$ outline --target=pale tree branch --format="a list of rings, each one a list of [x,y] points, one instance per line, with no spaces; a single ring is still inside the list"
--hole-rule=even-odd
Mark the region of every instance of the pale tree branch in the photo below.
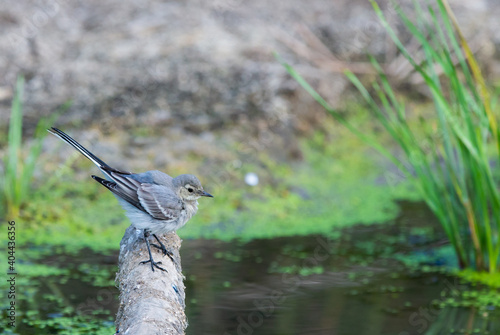
[[[120,304],[116,320],[117,334],[122,335],[126,334],[137,335],[183,334],[188,324],[185,312],[185,290],[181,268],[181,263],[179,251],[181,244],[181,240],[175,232],[157,236],[166,247],[173,253],[172,260],[155,247],[150,247],[155,262],[162,261],[161,266],[169,272],[165,272],[157,269],[153,272],[149,263],[140,264],[140,262],[149,259],[148,253],[142,230],[137,230],[131,226],[126,231],[120,244],[119,269],[115,280],[120,291]],[[150,242],[157,242],[150,235]]]

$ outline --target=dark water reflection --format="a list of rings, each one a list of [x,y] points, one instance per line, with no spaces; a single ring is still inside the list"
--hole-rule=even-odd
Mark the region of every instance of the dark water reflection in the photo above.
[[[358,226],[343,230],[339,237],[329,239],[322,236],[291,237],[252,241],[248,243],[205,240],[185,240],[182,246],[182,263],[185,276],[187,312],[189,321],[188,334],[264,334],[410,335],[417,334],[500,334],[500,320],[491,314],[486,318],[474,309],[454,308],[436,309],[432,302],[449,295],[452,289],[468,289],[452,278],[440,274],[415,271],[410,272],[392,257],[396,254],[431,253],[434,242],[442,237],[431,216],[418,204],[403,204],[403,213],[396,222],[382,225]],[[59,318],[61,304],[70,305],[80,312],[89,313],[99,308],[109,312],[109,316],[95,316],[112,319],[117,310],[117,290],[113,286],[95,287],[74,273],[80,271],[74,270],[71,275],[64,277],[52,277],[41,279],[29,302],[22,302],[21,309],[38,309],[41,318]],[[70,260],[78,268],[78,263],[109,270],[109,279],[113,279],[118,254],[106,256],[85,252]],[[42,330],[24,325],[18,328],[20,334],[51,334],[57,332],[49,327]],[[45,292],[59,292],[59,306],[46,298]],[[414,233],[424,226],[426,234]]]
[[[474,310],[454,308],[436,309],[431,301],[442,299],[440,295],[452,288],[465,289],[456,279],[434,274],[405,274],[397,263],[392,261],[375,260],[369,265],[352,264],[358,258],[347,255],[350,260],[346,261],[342,255],[334,255],[324,262],[324,273],[303,277],[290,274],[268,274],[267,270],[276,258],[286,263],[286,258],[276,250],[257,264],[252,260],[259,251],[272,249],[278,245],[300,245],[302,250],[312,251],[317,242],[317,237],[280,239],[273,241],[256,241],[233,250],[241,250],[244,255],[239,263],[190,260],[185,272],[192,275],[186,282],[188,299],[187,310],[190,322],[189,334],[311,334],[368,335],[452,334],[451,329],[463,334],[473,334],[499,334],[500,320],[483,319]],[[186,243],[185,252],[200,248],[199,242]],[[304,258],[297,261],[303,265]]]

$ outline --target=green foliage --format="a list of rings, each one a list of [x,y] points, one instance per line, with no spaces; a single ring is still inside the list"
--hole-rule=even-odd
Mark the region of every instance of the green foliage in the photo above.
[[[359,139],[346,132],[341,135],[343,139],[343,146],[327,146],[328,141],[319,133],[310,140],[303,142],[304,163],[293,165],[277,163],[266,157],[260,157],[267,170],[255,165],[246,164],[245,170],[237,172],[242,181],[246,172],[251,171],[258,173],[262,180],[257,186],[252,187],[231,182],[220,185],[215,189],[209,189],[216,195],[213,200],[200,202],[198,213],[185,227],[178,231],[179,235],[184,238],[213,238],[228,240],[236,238],[245,240],[283,236],[319,234],[330,235],[334,227],[345,227],[361,223],[368,224],[384,222],[395,218],[399,210],[394,198],[407,198],[416,199],[408,182],[401,181],[397,184],[388,185],[383,177],[385,172],[383,167],[377,166],[367,153],[363,151]],[[277,177],[278,182],[265,181]]]
[[[399,210],[394,198],[406,198],[415,199],[415,193],[404,180],[388,185],[385,176],[385,168],[374,161],[376,156],[363,150],[362,144],[353,134],[329,121],[323,125],[327,132],[333,132],[342,138],[342,146],[331,146],[332,140],[325,137],[325,133],[317,132],[312,138],[302,141],[303,162],[292,165],[276,162],[264,154],[259,157],[259,163],[244,163],[241,169],[234,171],[235,179],[207,186],[210,192],[216,195],[214,199],[201,199],[197,215],[184,227],[177,232],[183,238],[212,238],[225,240],[238,239],[246,241],[256,238],[271,238],[281,236],[304,235],[317,233],[329,235],[334,227],[345,227],[360,223],[370,224],[388,221],[397,217]],[[28,223],[23,228],[23,234],[19,236],[19,243],[31,242],[36,245],[58,245],[64,248],[61,253],[73,252],[86,247],[100,252],[118,249],[120,240],[129,222],[118,203],[111,193],[88,177],[80,178],[74,172],[73,159],[79,155],[69,157],[67,162],[37,189],[31,195],[23,210],[23,220]],[[260,184],[252,188],[243,182],[245,174],[252,171],[258,173],[261,178]],[[79,161],[86,170],[92,166],[87,160]],[[69,239],[68,235],[79,237]],[[334,184],[326,181],[335,180]]]
[[[113,334],[116,330],[111,320],[107,321],[96,320],[95,316],[66,316],[56,317],[49,319],[41,319],[38,314],[30,314],[28,319],[24,322],[31,327],[37,329],[37,334],[53,334],[80,335],[87,334],[106,335]]]
[[[368,136],[337,112],[289,66],[285,64],[288,70],[299,82],[331,115],[363,140],[374,147],[387,157],[410,178],[414,178],[415,184],[428,205],[438,218],[455,250],[460,266],[495,272],[499,271],[500,243],[498,236],[500,232],[500,197],[497,187],[499,180],[492,170],[491,157],[499,158],[500,152],[499,134],[496,117],[492,110],[493,106],[478,66],[445,1],[437,0],[437,11],[430,5],[425,12],[415,0],[416,21],[412,21],[399,7],[395,7],[404,25],[420,45],[424,60],[419,60],[406,49],[386,20],[379,6],[372,0],[373,6],[387,32],[403,55],[424,80],[434,102],[434,115],[418,115],[421,124],[417,127],[411,125],[412,113],[408,112],[404,102],[397,98],[380,64],[372,57],[371,61],[378,74],[378,78],[372,85],[373,96],[355,75],[347,70],[346,75],[360,91],[376,119],[396,142],[404,154],[406,163],[390,151],[376,138]]]
[[[458,272],[458,276],[475,285],[480,284],[486,285],[493,288],[500,289],[500,273],[493,273],[477,272],[467,269],[462,271]]]
[[[29,203],[24,207],[23,218],[28,224],[23,229],[23,234],[19,236],[19,243],[23,244],[29,242],[35,245],[58,245],[64,248],[64,253],[73,252],[86,248],[101,252],[108,250],[117,250],[122,236],[129,223],[117,201],[110,192],[91,179],[77,180],[71,170],[64,170],[54,182],[58,181],[55,187],[50,180],[43,186],[33,192]],[[72,180],[72,182],[61,183],[60,180]],[[68,235],[74,238],[68,239]]]
[[[78,270],[84,275],[80,279],[85,282],[90,282],[95,287],[111,287],[115,285],[115,278],[117,270],[117,267],[113,266],[113,267],[107,265],[103,266],[99,265],[86,263],[83,263],[78,266]]]
[[[439,264],[446,263],[447,270],[456,269],[457,263],[450,260],[454,260],[454,248],[450,245],[446,245],[441,247],[435,248],[430,251],[406,253],[400,253],[393,255],[389,256],[402,262],[406,267],[415,271],[418,270],[428,270],[438,268],[441,266],[429,265],[427,264]]]
[[[296,264],[288,266],[279,266],[275,263],[272,263],[268,273],[292,274],[297,274],[304,277],[314,275],[323,274],[326,270],[321,266],[306,267],[297,265]]]
[[[22,116],[23,105],[22,107],[24,78],[18,77],[16,85],[16,89],[12,104],[8,135],[8,148],[0,181],[1,198],[0,201],[0,214],[5,214],[8,219],[12,219],[17,218],[21,207],[26,201],[28,196],[37,160],[41,152],[42,146],[42,142],[47,133],[46,128],[51,125],[59,116],[63,111],[69,107],[69,103],[65,104],[58,112],[47,118],[42,118],[37,125],[34,136],[34,140],[29,150],[23,148],[22,139],[22,129],[23,125]]]
[[[463,291],[457,291],[456,296],[452,297],[448,297],[444,299],[440,300],[434,302],[434,304],[440,308],[449,307],[474,307],[478,309],[481,314],[486,313],[489,311],[500,307],[500,294],[497,290],[493,289],[475,289],[477,290]]]

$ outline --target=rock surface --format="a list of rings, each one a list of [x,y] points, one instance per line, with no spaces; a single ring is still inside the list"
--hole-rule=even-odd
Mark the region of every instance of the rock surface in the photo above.
[[[162,149],[166,160],[192,153],[206,153],[214,134],[223,134],[224,141],[238,143],[256,141],[260,147],[288,158],[301,158],[295,135],[309,132],[321,123],[324,114],[285,72],[272,53],[278,52],[319,88],[333,105],[338,105],[348,85],[340,72],[347,61],[363,61],[366,50],[390,62],[394,57],[394,49],[388,41],[368,1],[327,0],[269,2],[261,0],[246,2],[240,0],[190,1],[124,0],[72,2],[60,0],[39,2],[27,1],[12,1],[0,11],[0,119],[8,119],[13,84],[18,73],[27,77],[25,97],[26,128],[29,134],[40,117],[49,114],[70,98],[73,102],[69,111],[59,120],[58,125],[86,130],[97,128],[106,146],[111,133],[121,133],[118,143],[121,157],[133,156],[133,151],[148,149],[151,144],[136,134],[144,134],[155,139],[152,144],[156,146],[166,138]],[[500,48],[499,22],[500,4],[491,0],[474,1],[452,0],[452,4],[467,36],[473,37],[477,53],[491,64],[492,73],[498,73],[496,62]],[[390,20],[396,15],[384,0],[381,5]],[[170,142],[187,150],[174,149]],[[361,65],[358,69],[362,73],[366,69]]]

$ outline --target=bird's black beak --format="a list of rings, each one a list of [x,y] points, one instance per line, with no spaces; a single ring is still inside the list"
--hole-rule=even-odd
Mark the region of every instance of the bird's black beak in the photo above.
[[[200,193],[200,196],[211,197],[213,198],[213,196],[207,192],[203,191]]]

